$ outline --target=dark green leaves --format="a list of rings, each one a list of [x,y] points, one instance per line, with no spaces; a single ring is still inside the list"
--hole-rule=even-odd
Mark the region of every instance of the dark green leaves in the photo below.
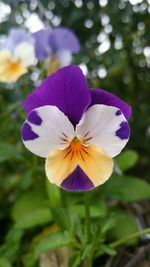
[[[131,176],[129,176],[125,175],[121,176],[114,174],[108,181],[104,186],[104,191],[107,197],[113,198],[119,200],[127,202],[128,201],[136,201],[149,198],[150,196],[150,185],[145,181],[141,179]]]

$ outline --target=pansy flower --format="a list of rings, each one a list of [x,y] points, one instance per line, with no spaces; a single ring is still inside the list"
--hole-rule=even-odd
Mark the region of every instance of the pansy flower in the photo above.
[[[12,29],[9,34],[5,41],[0,50],[0,81],[8,83],[15,82],[17,79],[28,71],[28,67],[34,64],[35,62],[35,55],[34,40],[30,33],[29,33],[22,29]]]
[[[49,181],[66,190],[79,190],[84,191],[89,190],[104,183],[111,175],[113,171],[113,158],[120,153],[126,144],[129,138],[130,132],[128,121],[131,114],[131,110],[130,106],[114,95],[103,90],[99,89],[89,89],[87,85],[86,80],[80,68],[74,65],[72,65],[60,69],[47,78],[35,91],[28,96],[24,104],[27,118],[22,128],[22,140],[26,147],[33,153],[41,157],[46,158],[45,169]]]
[[[78,39],[74,33],[70,30],[66,28],[62,27],[57,28],[52,30],[48,29],[43,29],[34,33],[33,36],[35,39],[35,44],[36,56],[39,61],[45,60],[46,58],[47,62],[47,73],[50,74],[55,71],[59,68],[70,64],[72,59],[72,53],[78,53],[80,49],[80,45]]]

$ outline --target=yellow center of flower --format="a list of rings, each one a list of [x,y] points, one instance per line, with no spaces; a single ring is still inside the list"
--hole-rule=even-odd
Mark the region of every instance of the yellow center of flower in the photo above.
[[[0,54],[0,63],[1,61],[0,68],[0,81],[5,82],[12,83],[10,82],[15,82],[19,77],[27,72],[27,68],[23,66],[19,60],[14,60],[9,52],[4,51],[1,51]]]
[[[74,151],[81,151],[82,149],[82,144],[80,140],[75,137],[70,144],[70,148]]]
[[[47,76],[59,69],[60,67],[61,66],[59,61],[56,56],[52,56],[48,61],[47,66]]]

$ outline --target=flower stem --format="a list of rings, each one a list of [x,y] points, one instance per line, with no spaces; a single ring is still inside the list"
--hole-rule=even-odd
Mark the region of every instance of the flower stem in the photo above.
[[[130,240],[135,239],[133,238],[139,237],[146,234],[150,233],[150,228],[148,228],[141,231],[137,232],[136,232],[133,234],[121,239],[110,244],[111,247],[114,248],[115,248],[125,243]]]
[[[91,239],[91,231],[90,216],[90,200],[89,196],[90,196],[89,192],[85,192],[84,195],[85,212],[85,217],[86,231],[87,243],[91,243],[92,242]],[[93,263],[93,253],[91,252],[92,253],[88,253],[90,254],[86,257],[85,262],[84,261],[86,267],[92,267]]]
[[[90,209],[89,196],[89,192],[85,192],[84,195],[85,211],[85,220],[86,228],[87,242],[89,243],[91,239],[91,232],[90,217]]]

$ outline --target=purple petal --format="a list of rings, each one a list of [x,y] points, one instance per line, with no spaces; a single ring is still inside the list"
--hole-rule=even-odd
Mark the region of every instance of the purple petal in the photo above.
[[[122,112],[128,121],[129,117],[130,119],[131,113],[131,107],[126,103],[116,96],[114,95],[113,94],[101,89],[92,89],[90,90],[91,96],[91,101],[90,106],[94,105],[95,104],[102,104],[110,106],[118,107]]]
[[[50,53],[51,49],[49,45],[50,30],[46,29],[42,29],[44,30],[40,30],[34,33],[33,32],[33,37],[35,40],[35,46],[36,56],[38,60],[42,60],[46,58],[47,58]]]
[[[66,28],[57,28],[52,31],[49,38],[49,44],[55,53],[56,52],[59,50],[69,50],[71,52],[76,53],[80,50],[80,46],[79,41],[75,34],[70,30]]]
[[[28,96],[24,104],[25,109],[27,114],[34,109],[41,106],[48,105],[52,105],[56,106],[66,115],[67,115],[71,122],[75,125],[78,123],[90,102],[90,93],[87,87],[86,81],[84,76],[80,68],[74,65],[70,65],[70,66],[62,68],[50,76],[32,93]]]
[[[72,191],[76,191],[78,190],[82,191],[86,191],[90,190],[94,188],[94,186],[92,182],[78,165],[77,167],[73,173],[71,174],[65,179],[61,185],[62,188],[66,190]]]
[[[120,125],[120,127],[116,132],[116,136],[118,136],[121,140],[128,139],[130,135],[130,129],[128,123],[124,121],[124,123],[123,121]]]
[[[15,48],[16,48],[17,45],[23,42],[27,42],[33,45],[34,45],[34,40],[31,34],[30,33],[25,31],[25,30],[17,28],[15,28],[10,31],[8,36],[5,42],[3,47],[6,49],[10,50],[13,54]]]
[[[23,124],[23,126],[21,130],[21,134],[24,141],[34,140],[35,139],[39,137],[36,133],[33,132],[30,125],[26,122]]]

